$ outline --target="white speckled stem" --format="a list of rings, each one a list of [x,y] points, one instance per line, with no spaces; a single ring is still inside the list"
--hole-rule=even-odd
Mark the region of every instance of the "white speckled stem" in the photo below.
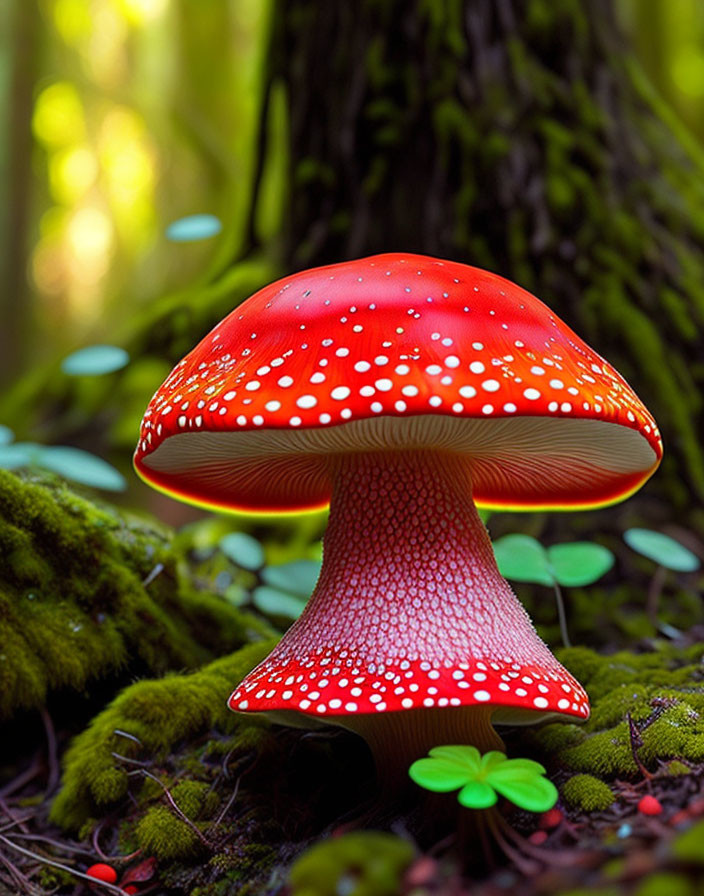
[[[468,662],[536,664],[546,669],[564,671],[538,637],[527,614],[498,571],[486,529],[479,518],[472,499],[469,461],[448,453],[407,451],[340,456],[334,462],[335,485],[324,546],[324,561],[320,579],[304,613],[275,650],[277,662],[321,653],[352,658],[357,667],[379,671],[406,661],[429,663],[428,668],[448,669]],[[482,750],[501,748],[501,741],[491,725],[492,704],[445,708],[447,699],[430,709],[336,716],[334,722],[358,732],[368,740],[383,773],[394,774],[434,745],[457,742],[473,743]]]
[[[496,567],[493,549],[472,500],[469,461],[456,455],[423,451],[345,455],[335,461],[335,483],[324,547],[324,562],[319,582],[303,616],[284,639],[303,653],[325,645],[336,651],[346,650],[360,662],[383,664],[391,659],[424,660],[435,666],[454,666],[469,659],[525,663],[544,660],[548,667],[560,667],[538,637],[527,614]]]

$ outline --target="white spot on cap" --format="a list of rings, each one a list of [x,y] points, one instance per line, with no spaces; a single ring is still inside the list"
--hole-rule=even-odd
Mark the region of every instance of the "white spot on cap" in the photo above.
[[[378,366],[383,366],[389,363],[389,358],[384,355],[379,355],[374,358],[374,363]]]
[[[378,390],[384,392],[390,391],[393,387],[393,384],[391,380],[387,378],[383,378],[375,381],[375,385]]]
[[[542,709],[547,708],[549,704],[548,700],[544,697],[539,696],[539,697],[534,698],[533,702],[536,707]]]
[[[326,375],[318,371],[313,374],[309,379],[310,382],[314,384],[323,383],[326,379]]]
[[[485,366],[482,362],[478,361],[473,361],[469,366],[470,371],[476,374],[482,374],[485,370]]]
[[[307,394],[299,397],[296,401],[296,405],[301,408],[306,409],[313,408],[317,403],[317,398],[312,395]]]
[[[274,400],[269,400],[265,405],[265,409],[271,412],[278,411],[281,407],[281,402]]]
[[[426,367],[426,372],[430,375],[436,375],[442,373],[442,367],[436,364],[433,364]]]
[[[407,385],[403,387],[401,391],[405,396],[410,397],[414,397],[418,395],[419,391],[418,387],[414,385]]]
[[[541,398],[541,393],[537,389],[533,388],[528,388],[524,390],[523,394],[525,398],[532,401]]]
[[[485,690],[479,690],[474,692],[473,697],[478,702],[486,702],[490,700],[491,696],[489,692]]]
[[[287,388],[291,386],[294,381],[292,377],[288,376],[282,376],[278,381],[278,385],[283,388]]]
[[[513,403],[509,402],[509,403],[504,404],[503,409],[505,412],[510,413],[515,413],[517,409],[516,405]]]
[[[477,395],[477,391],[473,386],[465,385],[459,388],[459,394],[465,398],[471,398]]]
[[[490,379],[483,381],[481,385],[484,390],[490,392],[495,392],[499,390],[500,384],[497,380],[493,379]]]
[[[445,366],[452,368],[457,368],[460,364],[460,359],[455,355],[448,355],[444,360]]]
[[[362,373],[367,371],[371,368],[371,364],[366,361],[357,361],[354,366],[355,371]]]
[[[350,396],[351,390],[346,386],[339,386],[334,388],[331,392],[331,398],[338,401],[344,400]]]

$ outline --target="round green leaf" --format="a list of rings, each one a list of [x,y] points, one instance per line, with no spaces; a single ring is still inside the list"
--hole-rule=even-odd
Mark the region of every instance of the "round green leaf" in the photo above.
[[[471,770],[454,760],[448,760],[440,758],[423,758],[413,762],[409,769],[409,775],[416,784],[434,792],[449,792],[464,786],[471,778]]]
[[[481,757],[479,767],[482,773],[485,775],[491,770],[502,765],[507,761],[506,754],[499,751],[489,751]]]
[[[511,534],[498,539],[493,544],[494,551],[499,571],[504,577],[517,581],[529,582],[550,586],[554,585],[554,577],[551,571],[546,551],[538,541],[530,536],[519,534]]]
[[[455,762],[468,773],[476,773],[480,768],[482,763],[482,759],[481,755],[476,747],[472,745],[443,745],[430,749],[429,754],[432,758],[442,759],[451,762]]]
[[[545,812],[554,806],[558,798],[557,790],[552,782],[541,776],[518,777],[514,778],[510,777],[492,782],[492,786],[500,794],[523,809],[534,812]]]
[[[458,795],[458,799],[459,803],[467,808],[476,809],[482,809],[489,808],[497,802],[497,796],[493,788],[483,781],[475,781],[469,782],[463,787]]]
[[[260,586],[255,589],[252,595],[252,600],[255,606],[262,612],[270,615],[287,617],[291,619],[297,619],[305,607],[305,602],[298,597],[292,595],[267,586]]]
[[[0,468],[10,470],[19,469],[37,463],[42,451],[43,446],[29,442],[15,442],[10,444],[0,445]]]
[[[518,777],[526,775],[533,776],[538,776],[544,774],[546,770],[541,764],[533,760],[525,758],[514,758],[512,759],[507,759],[503,762],[494,764],[491,768],[487,780],[493,781],[493,776],[506,777],[513,775]]]
[[[101,458],[82,450],[67,446],[44,446],[35,462],[45,469],[55,472],[64,477],[89,486],[112,491],[123,491],[126,487],[126,482],[123,476],[113,467]]]
[[[174,242],[186,242],[206,239],[217,235],[222,229],[222,225],[219,219],[211,214],[194,214],[172,222],[166,229],[166,238]]]
[[[320,573],[321,563],[313,560],[298,560],[284,564],[266,567],[262,572],[262,579],[266,584],[307,599],[313,591]]]
[[[264,564],[264,552],[260,542],[247,533],[239,532],[234,532],[226,535],[220,540],[220,548],[226,556],[239,566],[248,570],[257,570]]]
[[[632,549],[654,561],[665,568],[681,572],[690,572],[698,569],[701,564],[699,558],[676,540],[660,532],[641,528],[631,528],[624,533],[624,540]]]
[[[559,584],[569,587],[578,587],[591,584],[600,578],[613,566],[615,559],[611,551],[600,545],[587,542],[574,542],[552,546],[547,549],[548,558],[555,578]]]
[[[62,361],[61,368],[64,373],[74,376],[90,376],[107,374],[125,367],[129,361],[129,355],[124,349],[111,345],[92,345],[79,350],[71,354]]]
[[[4,425],[0,424],[0,446],[8,445],[13,441],[14,437],[14,432],[8,427]]]

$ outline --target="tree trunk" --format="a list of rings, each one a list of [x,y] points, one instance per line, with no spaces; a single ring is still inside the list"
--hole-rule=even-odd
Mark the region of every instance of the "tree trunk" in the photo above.
[[[378,0],[350,4],[347,0],[280,0],[277,11],[269,81],[287,85],[290,120],[290,205],[286,216],[286,267],[296,269],[381,251],[408,250],[446,257],[495,270],[535,292],[624,374],[656,416],[665,434],[666,460],[644,494],[662,498],[704,528],[704,514],[691,509],[693,495],[704,497],[704,457],[701,444],[704,373],[701,332],[704,325],[704,165],[638,68],[619,31],[610,0]]]

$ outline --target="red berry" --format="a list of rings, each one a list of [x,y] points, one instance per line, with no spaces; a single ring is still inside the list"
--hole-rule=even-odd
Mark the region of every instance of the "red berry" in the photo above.
[[[642,814],[654,816],[660,814],[662,811],[662,806],[658,799],[650,795],[643,796],[638,804],[638,809]]]
[[[562,813],[558,808],[553,808],[543,813],[540,818],[539,827],[542,829],[548,830],[557,827],[563,819]]]
[[[531,833],[528,839],[531,843],[538,846],[542,845],[547,839],[548,835],[545,830],[538,830]]]
[[[123,888],[123,892],[129,896],[134,896],[138,893],[138,889],[134,884],[129,884]]]
[[[117,872],[109,865],[102,863],[97,863],[86,869],[85,874],[97,880],[112,884],[116,883],[117,877]]]

